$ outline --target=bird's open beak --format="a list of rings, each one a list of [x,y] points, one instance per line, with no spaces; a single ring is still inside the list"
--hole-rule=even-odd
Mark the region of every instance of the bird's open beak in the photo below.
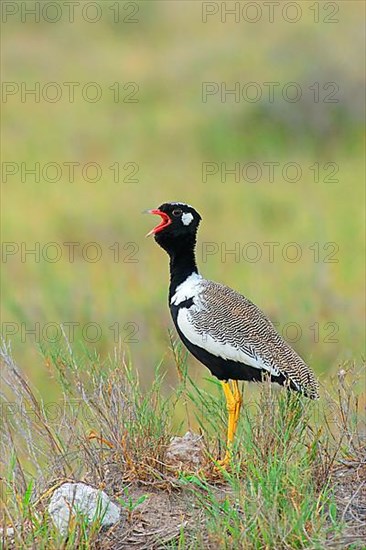
[[[153,235],[161,231],[172,223],[172,221],[168,215],[164,212],[161,211],[157,209],[151,209],[144,212],[147,213],[161,216],[162,220],[157,226],[153,228],[150,232],[146,234],[146,237]]]

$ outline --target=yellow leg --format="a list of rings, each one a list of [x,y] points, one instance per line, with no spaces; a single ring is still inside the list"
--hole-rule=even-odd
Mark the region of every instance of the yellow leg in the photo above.
[[[227,445],[225,456],[223,460],[219,462],[220,466],[226,466],[229,462],[231,458],[231,454],[232,446],[236,431],[242,402],[242,397],[239,388],[238,383],[235,379],[233,382],[233,391],[232,391],[228,382],[222,382],[222,387],[225,395],[227,407],[228,415]]]
[[[242,397],[241,393],[239,389],[238,381],[237,380],[233,380],[233,388],[234,392],[233,393],[235,404],[234,428],[234,436],[235,434],[240,414],[240,410],[242,405]]]

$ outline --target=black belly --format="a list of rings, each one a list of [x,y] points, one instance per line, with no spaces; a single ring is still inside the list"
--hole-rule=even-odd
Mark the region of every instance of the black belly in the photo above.
[[[192,354],[195,357],[210,370],[212,374],[220,380],[226,380],[230,379],[235,380],[260,381],[262,380],[262,370],[254,368],[248,365],[219,357],[215,356],[203,349],[191,343],[181,332],[177,326],[178,333],[183,343]]]
[[[268,372],[258,368],[253,367],[244,363],[226,359],[216,356],[197,346],[189,341],[180,330],[176,322],[175,310],[172,314],[173,320],[180,338],[186,347],[192,354],[195,357],[210,370],[212,374],[220,380],[227,380],[262,381],[265,376],[268,376]],[[271,381],[276,382],[282,385],[286,382],[286,378],[282,375],[278,376],[271,376]],[[296,389],[290,382],[291,389]]]

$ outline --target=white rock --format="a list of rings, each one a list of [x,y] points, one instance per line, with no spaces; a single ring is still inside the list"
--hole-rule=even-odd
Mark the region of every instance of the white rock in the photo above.
[[[67,534],[70,516],[82,515],[89,523],[99,518],[102,526],[107,526],[116,523],[120,518],[120,508],[113,503],[105,492],[94,488],[83,483],[65,483],[54,491],[49,503],[48,511],[55,525],[63,535]]]

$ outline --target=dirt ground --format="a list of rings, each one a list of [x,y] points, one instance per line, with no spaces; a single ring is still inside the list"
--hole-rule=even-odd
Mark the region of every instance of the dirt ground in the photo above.
[[[187,490],[168,490],[134,482],[129,488],[129,495],[134,502],[144,495],[148,496],[139,506],[112,528],[100,536],[98,546],[101,550],[154,549],[163,548],[178,541],[183,528],[185,542],[188,547],[190,539],[193,544],[198,532],[200,536],[200,544],[209,550],[218,548],[205,530],[203,511],[193,501],[191,493]],[[337,516],[346,525],[341,534],[330,531],[329,538],[326,548],[343,549],[352,546],[353,549],[366,549],[366,451],[364,457],[358,461],[341,461],[334,466],[331,478],[337,507]],[[199,442],[190,440],[183,445],[180,441],[172,454],[171,460],[178,468],[187,460],[192,467],[192,459],[195,466],[199,463]],[[230,491],[227,485],[217,482],[211,486],[217,499],[223,501]],[[118,484],[118,473],[110,471],[111,489],[116,491]]]

